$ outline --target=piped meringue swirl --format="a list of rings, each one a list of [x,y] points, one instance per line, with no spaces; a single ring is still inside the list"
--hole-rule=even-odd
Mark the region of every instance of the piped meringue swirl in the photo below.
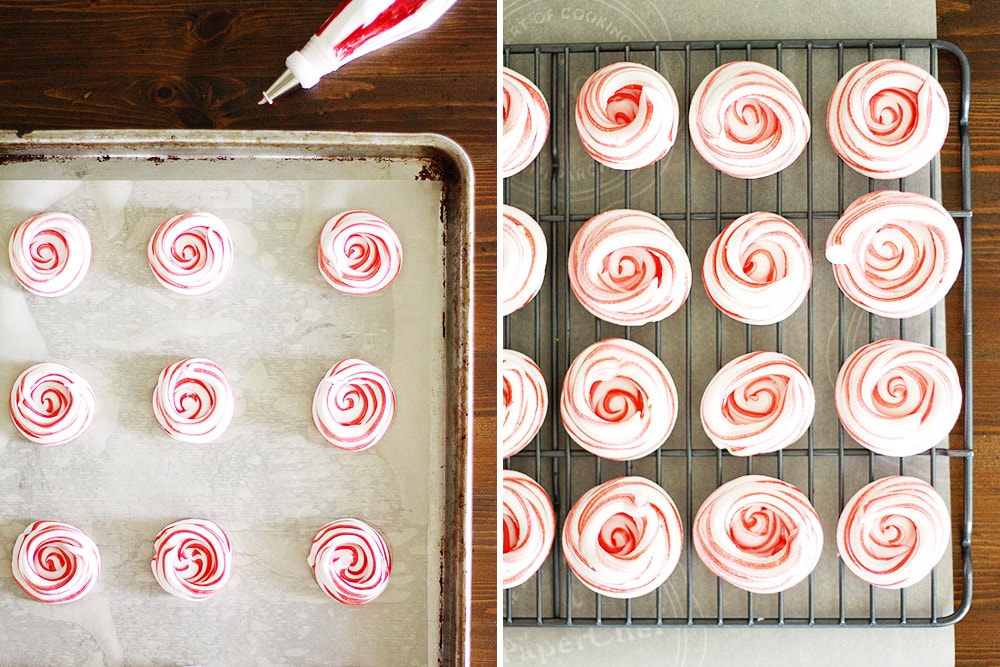
[[[231,542],[227,534],[218,524],[206,519],[184,519],[172,523],[163,528],[154,539],[155,554],[151,561],[151,566],[155,579],[165,591],[179,598],[191,601],[200,601],[216,595],[227,583],[231,575],[233,559]]]
[[[502,164],[502,177],[507,178],[518,173],[531,164],[541,151],[547,139],[550,119],[548,106],[542,93],[529,79],[514,70],[504,67],[502,81],[502,106],[503,128],[502,147],[503,151]]]
[[[51,521],[35,521],[26,528],[15,541],[12,559],[12,568],[14,579],[27,595],[36,600],[48,604],[62,604],[77,600],[85,596],[97,583],[101,569],[100,555],[95,542],[76,527],[63,523]]]
[[[313,420],[318,430],[329,443],[344,450],[359,451],[373,446],[383,437],[393,420],[395,412],[395,396],[388,377],[379,369],[367,362],[357,359],[345,359],[332,366],[316,388],[312,405]]]
[[[14,276],[23,287],[34,294],[47,297],[57,297],[69,293],[83,281],[90,267],[92,255],[92,245],[88,230],[83,222],[67,213],[48,212],[36,215],[22,222],[14,229],[9,244],[9,261]]]
[[[568,262],[570,285],[581,304],[594,315],[612,323],[636,326],[663,319],[680,309],[689,295],[692,277],[689,258],[672,230],[660,219],[644,211],[617,209],[596,215],[581,227],[574,238],[569,251]]]
[[[542,425],[548,406],[548,392],[544,377],[536,363],[525,355],[514,350],[504,349],[502,355],[502,394],[504,410],[501,428],[503,458],[507,458],[522,450],[535,437]]]
[[[149,264],[155,278],[166,288],[177,293],[191,295],[202,295],[215,289],[223,283],[231,271],[234,255],[232,239],[227,225],[215,215],[205,212],[192,212],[174,216],[162,223],[151,237],[147,252]]]
[[[326,282],[339,291],[347,294],[360,295],[372,294],[383,290],[391,284],[400,271],[402,263],[402,247],[396,232],[385,220],[368,211],[353,210],[335,216],[328,221],[321,232],[318,248],[319,269]]]
[[[951,528],[950,515],[944,500],[934,487],[922,480],[907,476],[893,476],[877,480],[860,489],[845,505],[837,526],[838,551],[846,566],[865,582],[882,588],[895,589],[913,585],[925,577],[943,557],[948,547]]]
[[[838,374],[835,386],[835,404],[841,422],[848,433],[861,444],[874,452],[890,456],[910,456],[927,450],[945,440],[958,418],[962,405],[962,390],[957,371],[951,361],[943,352],[927,345],[896,339],[884,339],[862,346],[848,357]]]
[[[160,374],[153,396],[153,411],[157,421],[166,433],[177,440],[190,443],[208,443],[220,437],[230,424],[235,410],[235,392],[227,376],[218,364],[206,358],[193,357],[181,360],[166,367]]]
[[[540,225],[529,215],[523,211],[512,206],[504,205],[503,210],[501,273],[502,295],[501,314],[505,316],[517,311],[531,301],[538,292],[544,279],[547,257],[547,243]]]
[[[555,535],[555,514],[549,497],[541,486],[525,474],[510,470],[504,470],[502,480],[503,561],[502,570],[503,589],[521,585],[537,572],[549,554]]]
[[[683,531],[677,508],[665,490],[650,480],[635,476],[613,479],[589,490],[576,501],[567,515],[562,536],[563,551],[568,565],[585,585],[596,592],[613,598],[634,598],[653,591],[667,580],[678,562],[683,546]]]
[[[24,437],[39,445],[60,445],[70,442],[84,433],[94,418],[96,401],[94,392],[90,384],[73,370],[60,364],[45,362],[30,367],[21,373],[15,382],[10,395],[9,405],[11,418],[15,426]]]
[[[328,523],[317,532],[307,558],[308,565],[312,568],[318,585],[327,595],[344,604],[359,605],[369,603],[380,595],[386,588],[391,571],[391,556],[387,543],[379,531],[369,524],[359,519],[345,518]]]

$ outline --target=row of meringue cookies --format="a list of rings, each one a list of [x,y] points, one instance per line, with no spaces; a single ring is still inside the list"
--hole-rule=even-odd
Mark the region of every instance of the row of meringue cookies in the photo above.
[[[190,212],[174,216],[160,224],[150,239],[147,249],[147,259],[153,275],[162,286],[176,293],[193,296],[206,294],[219,287],[230,274],[234,259],[233,240],[227,225],[213,213]],[[9,241],[9,261],[15,278],[28,292],[45,297],[58,297],[69,293],[82,283],[91,267],[92,245],[87,225],[69,213],[46,212],[28,218],[16,226]],[[323,227],[318,244],[318,265],[320,273],[329,285],[341,292],[354,295],[371,294],[383,290],[395,279],[401,267],[402,251],[398,236],[386,221],[367,211],[352,210],[334,216]]]
[[[828,106],[827,129],[832,145],[846,165],[874,179],[896,179],[914,173],[933,159],[946,139],[949,122],[948,100],[937,80],[925,70],[907,61],[886,59],[863,63],[849,70],[836,85]],[[754,61],[736,61],[719,66],[700,82],[690,102],[689,121],[691,143],[706,162],[723,173],[742,179],[763,178],[785,169],[797,159],[809,141],[811,124],[798,90],[786,76],[773,67]],[[580,140],[587,153],[602,165],[621,170],[636,170],[653,164],[667,154],[676,140],[680,112],[676,94],[661,73],[639,63],[619,62],[601,68],[587,79],[577,97],[575,118]],[[549,133],[549,109],[543,94],[528,78],[506,67],[503,72],[503,177],[513,176],[531,164],[543,148]]]
[[[788,482],[762,475],[746,475],[722,484],[705,499],[692,520],[692,543],[703,565],[715,575],[741,589],[760,594],[784,592],[807,578],[821,559],[824,535],[818,515],[806,494]],[[567,564],[583,584],[598,594],[615,598],[634,598],[654,591],[669,578],[680,558],[685,538],[678,509],[664,489],[645,477],[627,476],[607,481],[581,495],[567,514],[562,531],[562,551]],[[912,476],[893,476],[876,480],[859,490],[843,507],[836,529],[838,553],[849,570],[866,583],[886,589],[906,588],[926,577],[943,557],[950,541],[950,515],[943,498],[930,484]],[[502,574],[505,589],[528,581],[546,560],[555,537],[556,521],[551,501],[543,488],[524,473],[504,470],[502,492],[504,543]]]
[[[395,415],[395,396],[388,378],[380,369],[360,359],[345,359],[335,364],[318,384],[313,398],[312,413],[316,428],[331,445],[349,451],[359,451],[375,445],[387,431]],[[220,365],[207,358],[191,357],[168,365],[159,376],[152,397],[152,409],[156,420],[167,434],[178,441],[199,444],[215,441],[226,431],[234,415],[236,399],[233,386]],[[28,440],[42,446],[63,445],[81,436],[91,424],[96,411],[96,395],[89,382],[68,366],[52,362],[43,362],[25,369],[16,380],[10,394],[10,416],[17,430]]]
[[[15,541],[12,558],[12,570],[15,581],[30,598],[45,604],[69,604],[86,596],[98,583],[101,570],[100,550],[94,540],[75,526],[61,522],[41,520],[29,524]],[[380,595],[387,585],[391,569],[391,555],[384,537],[375,527],[360,519],[344,518],[327,523],[316,533],[306,560],[321,590],[336,601],[349,605],[366,604]],[[176,521],[164,527],[153,540],[152,574],[164,591],[184,600],[198,602],[215,596],[227,585],[233,570],[233,548],[228,534],[215,522],[200,517]]]

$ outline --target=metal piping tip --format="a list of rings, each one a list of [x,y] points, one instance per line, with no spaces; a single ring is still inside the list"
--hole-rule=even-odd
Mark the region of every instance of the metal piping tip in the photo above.
[[[271,104],[278,98],[299,86],[299,82],[291,71],[286,69],[284,73],[263,93],[263,97],[258,103],[258,105]]]

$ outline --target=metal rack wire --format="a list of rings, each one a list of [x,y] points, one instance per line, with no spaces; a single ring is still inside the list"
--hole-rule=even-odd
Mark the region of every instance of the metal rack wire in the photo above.
[[[786,40],[609,44],[541,44],[504,46],[504,64],[535,80],[549,101],[552,119],[548,145],[533,167],[504,181],[503,200],[532,214],[546,232],[549,250],[546,282],[534,302],[503,320],[504,345],[531,355],[543,370],[551,396],[545,425],[533,444],[504,463],[537,479],[551,495],[560,527],[572,503],[585,489],[622,474],[644,475],[665,487],[679,507],[685,530],[684,556],[670,579],[654,593],[632,600],[607,599],[584,588],[564,563],[558,536],[546,564],[532,580],[504,594],[504,625],[516,626],[660,625],[665,626],[942,626],[960,621],[971,605],[972,456],[971,189],[968,129],[969,73],[967,58],[954,44],[936,40]],[[964,402],[961,434],[924,454],[903,458],[879,456],[855,443],[840,426],[823,381],[857,346],[893,335],[943,347],[944,320],[940,307],[917,319],[889,320],[864,313],[848,302],[823,270],[822,246],[829,228],[855,196],[881,188],[920,191],[940,200],[939,158],[913,177],[886,182],[866,179],[846,168],[831,150],[822,126],[831,87],[855,63],[884,56],[916,61],[938,77],[940,55],[954,59],[960,80],[950,99],[960,148],[961,204],[951,212],[963,237],[963,269],[949,299],[961,298],[961,340],[951,340],[952,351],[960,351]],[[617,207],[645,209],[666,221],[684,244],[696,273],[708,242],[734,218],[752,210],[774,210],[799,226],[814,252],[814,282],[806,304],[788,321],[763,328],[734,323],[710,306],[696,281],[686,307],[665,321],[640,327],[617,327],[583,312],[567,284],[566,257],[575,230],[595,213]],[[723,62],[740,59],[760,60],[780,69],[797,84],[812,122],[812,135],[804,155],[786,172],[754,182],[725,177],[703,163],[688,141],[684,122],[673,151],[656,165],[636,172],[614,172],[589,159],[574,134],[575,95],[586,76],[611,61],[636,60],[659,70],[673,85],[685,117],[688,101],[703,75]],[[807,582],[775,596],[742,592],[709,574],[695,556],[688,529],[697,508],[710,491],[730,478],[751,473],[774,475],[800,486],[820,512],[827,543],[822,560]],[[592,342],[611,335],[634,339],[650,348],[673,372],[681,401],[679,421],[667,442],[653,454],[630,463],[603,462],[575,444],[562,429],[558,408],[562,379],[575,354]],[[925,582],[901,591],[883,591],[857,581],[837,557],[832,533],[841,508],[861,485],[887,474],[919,475],[962,504],[953,508],[953,542],[960,547],[960,575],[952,582],[950,563],[942,562]],[[755,349],[774,349],[798,358],[817,387],[817,416],[803,441],[784,451],[741,459],[719,451],[704,437],[695,407],[707,379],[730,358]],[[952,479],[961,488],[949,495]]]

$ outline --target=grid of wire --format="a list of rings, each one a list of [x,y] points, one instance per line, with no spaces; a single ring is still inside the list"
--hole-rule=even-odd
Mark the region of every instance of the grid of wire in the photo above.
[[[537,479],[551,495],[560,528],[572,503],[585,489],[619,475],[643,474],[665,487],[677,502],[685,529],[684,556],[670,580],[654,593],[635,600],[608,599],[583,588],[563,561],[558,534],[547,562],[531,581],[504,594],[504,625],[825,626],[942,626],[960,621],[971,604],[972,563],[971,559],[972,501],[971,186],[968,130],[969,72],[966,56],[953,44],[937,40],[786,40],[782,41],[668,42],[619,44],[541,44],[504,46],[504,64],[535,80],[549,101],[552,117],[548,145],[533,167],[504,181],[503,200],[532,214],[546,233],[549,251],[546,282],[534,302],[503,320],[504,345],[531,355],[544,370],[550,397],[545,426],[531,445],[504,463]],[[593,317],[582,318],[567,280],[566,258],[574,230],[599,211],[614,207],[646,209],[672,226],[697,267],[706,229],[709,240],[734,218],[752,210],[773,210],[799,225],[816,257],[821,258],[826,232],[857,193],[886,188],[924,192],[940,200],[937,157],[922,175],[886,182],[861,179],[834,156],[817,128],[831,87],[853,63],[885,56],[918,61],[937,77],[941,53],[955,59],[960,78],[957,95],[950,100],[960,145],[961,205],[950,212],[963,235],[963,269],[950,297],[962,299],[962,339],[951,343],[964,360],[962,436],[916,457],[894,458],[874,454],[847,437],[831,408],[817,403],[817,417],[800,446],[742,460],[705,442],[695,408],[705,356],[709,376],[737,353],[759,349],[789,350],[814,378],[829,364],[838,367],[858,345],[892,335],[942,346],[943,318],[938,307],[918,320],[887,320],[865,313],[860,333],[854,330],[858,315],[837,288],[815,284],[795,320],[767,327],[735,326],[716,310],[708,320],[699,313],[694,288],[688,305],[663,322],[641,327],[618,327]],[[695,557],[689,530],[696,507],[709,491],[731,477],[757,472],[793,481],[832,522],[859,485],[888,474],[918,474],[948,495],[951,478],[960,484],[961,507],[953,507],[953,539],[961,547],[959,590],[935,567],[924,590],[882,591],[854,580],[835,553],[802,584],[789,592],[765,596],[742,592],[708,574]],[[760,181],[737,181],[705,167],[693,151],[684,127],[670,155],[644,174],[607,170],[585,156],[573,132],[574,97],[583,78],[611,60],[643,61],[670,79],[685,113],[700,73],[733,59],[761,60],[788,74],[800,88],[813,128],[805,153],[798,161],[800,184],[791,170]],[[666,362],[678,383],[681,416],[669,440],[651,456],[625,463],[605,462],[574,444],[561,426],[558,407],[562,379],[576,352],[593,341],[613,335],[640,341]],[[823,521],[827,542],[834,542],[829,519]],[[837,315],[829,322],[823,314],[832,309]]]

